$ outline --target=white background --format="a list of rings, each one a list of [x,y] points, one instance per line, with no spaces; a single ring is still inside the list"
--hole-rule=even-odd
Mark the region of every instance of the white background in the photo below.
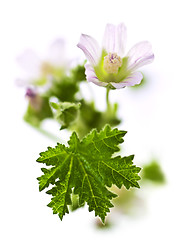
[[[161,0],[151,1],[147,0],[109,1],[102,0],[86,1],[39,0],[35,1],[19,0],[0,0],[0,75],[1,81],[0,94],[1,128],[0,132],[1,140],[1,168],[0,175],[1,191],[0,200],[1,240],[14,239],[62,239],[75,237],[85,239],[111,239],[115,238],[128,239],[185,239],[185,217],[186,213],[185,200],[185,170],[186,166],[185,145],[186,130],[185,125],[186,82],[185,69],[186,44],[185,25],[186,20],[184,0]],[[93,36],[100,42],[107,22],[117,24],[124,21],[128,30],[128,38],[127,45],[128,49],[135,43],[142,40],[149,40],[152,44],[155,55],[155,60],[151,65],[145,66],[142,70],[148,76],[149,82],[144,89],[136,91],[129,89],[114,91],[111,95],[111,99],[119,101],[121,106],[120,113],[125,120],[122,127],[128,131],[125,142],[127,153],[131,154],[135,153],[136,164],[148,160],[153,156],[158,158],[167,178],[167,184],[163,187],[149,189],[145,192],[147,212],[136,218],[123,217],[118,221],[116,226],[109,231],[96,230],[93,223],[94,213],[88,213],[86,207],[64,217],[63,223],[46,206],[49,200],[45,194],[38,191],[38,184],[36,179],[40,174],[40,167],[35,161],[38,157],[38,153],[45,150],[47,146],[55,144],[51,141],[40,135],[22,121],[22,117],[26,108],[26,103],[23,90],[17,88],[14,82],[17,76],[18,71],[15,59],[25,48],[31,47],[37,52],[44,53],[51,41],[58,37],[65,37],[69,44],[69,55],[84,59],[82,52],[76,47],[81,33],[85,33]],[[94,86],[92,87],[96,90],[99,103],[104,103],[104,89]],[[53,131],[59,130],[54,127]]]

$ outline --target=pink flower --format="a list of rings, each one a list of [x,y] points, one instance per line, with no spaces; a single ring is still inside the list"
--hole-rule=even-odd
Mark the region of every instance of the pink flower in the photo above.
[[[133,46],[125,56],[126,34],[126,26],[122,23],[117,26],[111,24],[107,24],[105,29],[105,33],[103,39],[103,47],[101,48],[95,39],[90,36],[83,34],[81,35],[80,40],[77,46],[83,51],[88,61],[85,65],[85,72],[87,80],[99,86],[108,87],[114,89],[124,88],[126,86],[133,86],[140,83],[143,77],[141,73],[135,70],[141,67],[152,62],[154,58],[154,53],[153,55],[151,44],[146,41],[140,42]]]

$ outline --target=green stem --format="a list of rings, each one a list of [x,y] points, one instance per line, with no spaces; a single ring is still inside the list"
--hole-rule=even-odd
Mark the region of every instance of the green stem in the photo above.
[[[41,128],[42,127],[38,127],[31,125],[33,128],[47,137],[55,141],[55,142],[58,141],[56,142],[61,142],[61,139],[60,139],[51,133],[47,131],[46,130]]]
[[[110,112],[111,108],[111,106],[109,100],[109,95],[110,89],[108,88],[107,87],[106,96],[107,110],[107,112]]]

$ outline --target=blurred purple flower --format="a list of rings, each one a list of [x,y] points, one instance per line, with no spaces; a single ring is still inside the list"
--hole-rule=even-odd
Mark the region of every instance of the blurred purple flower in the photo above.
[[[80,40],[77,46],[83,51],[89,63],[85,64],[86,73],[86,77],[88,81],[100,86],[109,87],[113,89],[123,88],[126,86],[133,86],[140,83],[143,77],[143,76],[140,72],[136,71],[138,68],[143,66],[152,62],[154,58],[154,53],[153,55],[151,44],[146,41],[140,42],[133,46],[125,56],[126,40],[126,26],[122,23],[117,26],[110,24],[106,25],[105,33],[103,39],[103,44],[102,49],[99,45],[95,39],[90,36],[83,34],[81,35]]]
[[[44,59],[40,58],[35,52],[29,49],[24,52],[19,56],[17,58],[18,63],[22,68],[24,70],[24,74],[23,78],[20,78],[16,80],[16,84],[19,86],[25,87],[27,89],[34,88],[32,87],[37,88],[38,93],[39,92],[44,92],[49,89],[51,85],[54,78],[56,79],[60,78],[68,68],[69,63],[66,58],[65,51],[65,43],[63,39],[58,39],[53,42],[49,48],[48,52]]]
[[[42,99],[35,89],[31,88],[27,88],[26,91],[25,97],[27,98],[30,104],[30,105],[34,110],[39,112],[41,110],[42,104]]]

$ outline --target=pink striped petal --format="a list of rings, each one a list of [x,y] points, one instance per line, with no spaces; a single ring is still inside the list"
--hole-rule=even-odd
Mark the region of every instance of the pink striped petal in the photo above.
[[[150,43],[146,41],[143,41],[138,43],[131,48],[127,55],[128,59],[128,69],[131,71],[133,71],[137,69],[138,68],[150,63],[154,60],[154,55],[152,51],[152,47]]]
[[[104,87],[108,85],[108,83],[103,82],[98,79],[95,72],[93,68],[90,64],[86,63],[88,64],[85,64],[85,71],[86,77],[88,82],[92,82],[97,85],[99,86],[103,86]]]
[[[105,30],[104,36],[103,39],[103,47],[107,52],[108,53],[116,53],[121,57],[125,56],[124,55],[126,43],[126,28],[124,24],[125,23],[121,23],[117,26],[111,24],[107,24]]]
[[[98,44],[96,40],[90,36],[83,34],[82,34],[80,38],[80,40],[78,44],[77,45],[84,53],[86,57],[90,63],[90,64],[94,66],[98,64],[101,54],[101,49]]]
[[[110,82],[111,85],[117,89],[123,88],[127,86],[133,86],[137,84],[140,84],[142,79],[143,79],[143,75],[139,72],[135,72],[133,73],[125,79],[122,81],[118,83],[112,82]]]

